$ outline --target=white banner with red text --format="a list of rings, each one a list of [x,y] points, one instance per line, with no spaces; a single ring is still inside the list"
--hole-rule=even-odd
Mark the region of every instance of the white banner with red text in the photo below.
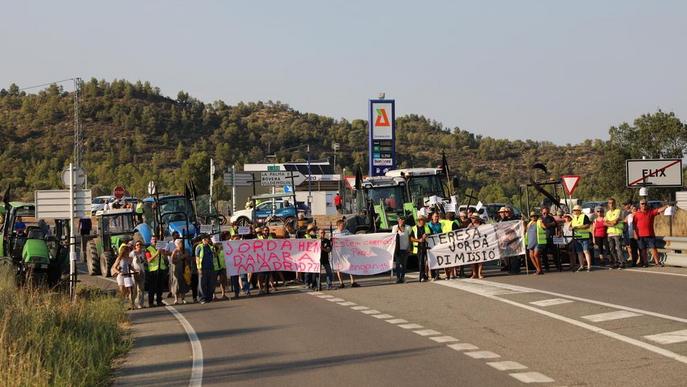
[[[330,257],[331,266],[333,270],[355,275],[372,275],[388,271],[392,269],[396,242],[396,235],[389,233],[376,233],[372,234],[359,234],[332,238],[332,251]]]
[[[507,257],[525,254],[524,237],[524,224],[520,221],[507,221],[493,224],[485,224],[475,228],[466,228],[429,236],[427,240],[429,265],[431,269],[438,269],[492,261]]]
[[[248,240],[235,240],[222,242],[227,274],[231,276],[249,273],[275,271],[285,271],[315,273],[320,273],[320,254],[321,248],[320,241],[316,239],[252,239]]]

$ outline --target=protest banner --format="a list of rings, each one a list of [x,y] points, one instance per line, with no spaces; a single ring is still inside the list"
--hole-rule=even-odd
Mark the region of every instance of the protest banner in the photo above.
[[[521,255],[525,253],[523,241],[524,227],[521,221],[508,221],[499,223],[482,225],[478,227],[461,229],[445,233],[431,235],[427,240],[429,249],[428,254],[430,269],[438,269],[492,261],[505,257]]]
[[[359,234],[332,238],[332,252],[330,257],[333,270],[356,275],[373,275],[391,270],[393,266],[393,259],[396,241],[396,235],[388,233],[377,233],[373,234]]]
[[[237,275],[248,273],[275,271],[286,271],[316,273],[320,273],[320,241],[315,239],[253,239],[249,240],[223,241],[223,251],[228,275]]]

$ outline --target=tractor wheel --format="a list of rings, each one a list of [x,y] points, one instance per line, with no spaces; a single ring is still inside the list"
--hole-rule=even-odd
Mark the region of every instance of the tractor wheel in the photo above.
[[[106,278],[111,276],[110,271],[111,266],[114,262],[114,253],[110,250],[106,250],[100,257],[100,268],[101,276]]]
[[[96,275],[100,274],[99,257],[98,258],[97,246],[95,240],[91,240],[87,242],[86,257],[86,261],[87,271],[89,275]]]
[[[242,216],[243,217],[239,217],[236,222],[238,226],[249,226],[251,225],[251,221],[247,218]]]

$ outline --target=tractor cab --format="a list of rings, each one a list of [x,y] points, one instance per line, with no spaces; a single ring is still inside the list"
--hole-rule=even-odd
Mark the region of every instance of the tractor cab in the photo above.
[[[143,200],[143,211],[144,223],[137,225],[135,232],[134,238],[143,240],[145,244],[149,244],[152,236],[156,236],[160,240],[171,237],[174,232],[177,232],[186,240],[187,250],[191,252],[191,247],[190,240],[199,235],[199,228],[193,203],[190,199],[182,195],[161,195],[158,197],[148,197]]]
[[[438,168],[408,168],[406,169],[392,170],[387,172],[385,176],[394,177],[403,177],[407,183],[407,192],[410,200],[416,208],[421,208],[428,199],[432,197],[438,197],[442,201],[448,201],[447,189],[448,184],[445,179],[442,169]]]
[[[378,230],[388,231],[396,222],[399,216],[406,216],[415,214],[412,203],[408,206],[409,199],[405,179],[401,177],[395,177],[380,176],[376,177],[368,177],[362,182],[363,193],[369,208],[373,209]],[[415,224],[411,220],[410,225]]]
[[[86,245],[86,261],[88,273],[92,275],[100,274],[104,277],[109,276],[111,267],[121,246],[132,241],[135,230],[135,214],[133,210],[129,208],[123,209],[113,209],[96,211],[96,215],[97,235],[91,235]]]

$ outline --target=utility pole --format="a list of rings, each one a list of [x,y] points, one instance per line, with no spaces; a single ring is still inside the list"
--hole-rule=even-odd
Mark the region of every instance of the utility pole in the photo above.
[[[233,215],[236,211],[236,192],[235,173],[235,167],[233,164],[231,168],[232,180],[232,213]]]
[[[78,169],[81,167],[82,149],[83,135],[80,126],[80,105],[79,107],[80,99],[79,92],[81,79],[77,77],[73,79],[74,87],[74,151],[73,149],[74,167]]]
[[[308,209],[311,215],[312,213],[312,207],[311,209],[312,197],[311,181],[312,177],[311,172],[311,167],[310,163],[311,159],[310,154],[310,147],[308,143],[307,148],[307,159],[308,181]]]
[[[209,198],[209,210],[208,208],[209,215],[213,215],[212,199],[213,195],[214,175],[215,169],[214,165],[214,161],[211,157],[210,162],[210,177]]]

